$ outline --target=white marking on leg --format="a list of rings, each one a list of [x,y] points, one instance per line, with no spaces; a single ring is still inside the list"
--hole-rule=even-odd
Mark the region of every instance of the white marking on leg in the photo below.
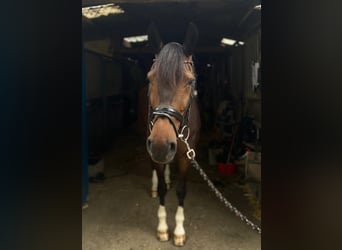
[[[173,241],[176,246],[184,246],[186,238],[185,231],[183,226],[184,218],[184,211],[183,207],[179,206],[178,206],[175,218],[176,220],[176,226],[174,232]]]
[[[156,198],[157,196],[158,179],[156,171],[157,170],[153,170],[152,175],[152,183],[151,194],[153,198]]]
[[[169,164],[166,164],[165,167],[165,173],[164,171],[165,181],[167,189],[168,191],[170,188],[170,182],[171,184],[170,177],[170,168]]]
[[[176,222],[176,226],[174,232],[175,235],[180,236],[185,235],[185,231],[183,226],[184,218],[184,211],[183,207],[179,206],[178,206],[175,218]]]
[[[166,211],[165,206],[160,205],[158,211],[158,217],[159,221],[158,226],[158,231],[167,231],[168,229],[168,227],[166,221],[167,214]]]
[[[167,215],[166,211],[165,206],[160,205],[158,211],[158,219],[159,219],[158,223],[157,232],[157,236],[160,241],[167,241],[168,239],[168,228],[166,220]]]

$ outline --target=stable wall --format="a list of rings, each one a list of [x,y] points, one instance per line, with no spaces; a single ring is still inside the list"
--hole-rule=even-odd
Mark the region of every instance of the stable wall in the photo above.
[[[115,136],[115,132],[123,127],[123,121],[124,107],[122,95],[122,65],[105,55],[100,54],[96,51],[92,51],[86,50],[85,55],[86,94],[87,100],[87,117],[89,153],[95,155],[103,151],[108,147]]]
[[[87,108],[89,152],[97,154],[106,150],[121,131],[133,125],[137,118],[137,99],[139,91],[145,83],[146,79],[146,73],[137,62],[129,58],[118,55],[108,53],[110,43],[103,41],[95,41],[90,43],[85,43],[85,65]]]
[[[252,63],[257,62],[261,63],[261,34],[259,29],[258,31],[254,33],[244,40],[244,46],[240,46],[232,48],[232,95],[236,103],[237,113],[239,115],[238,120],[243,116],[249,116],[255,119],[259,123],[261,123],[261,86],[255,89],[252,85]]]
[[[118,95],[122,94],[122,66],[119,62],[115,61],[110,58],[94,52],[87,51],[85,54],[86,64],[86,85],[87,99],[90,100],[96,98],[101,98],[104,96],[111,96]]]
[[[245,77],[243,82],[244,84],[244,95],[246,112],[245,114],[252,117],[261,124],[261,89],[260,84],[258,88],[254,89],[252,85],[252,62],[257,62],[261,63],[261,34],[259,30],[245,40],[245,44],[243,54],[243,61],[244,73]]]

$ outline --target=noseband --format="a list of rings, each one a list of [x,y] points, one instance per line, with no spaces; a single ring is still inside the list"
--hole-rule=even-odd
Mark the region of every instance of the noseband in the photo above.
[[[189,128],[189,122],[191,106],[193,97],[197,95],[196,90],[196,80],[193,80],[191,84],[191,89],[192,87],[189,104],[184,114],[184,116],[179,112],[171,106],[167,105],[159,105],[155,108],[153,109],[151,105],[149,103],[149,127],[150,131],[151,131],[155,122],[158,118],[163,117],[168,118],[176,134],[177,138],[178,138],[181,132],[181,135],[185,128]],[[178,130],[172,118],[174,118],[178,121],[180,122],[180,126]],[[193,62],[191,61],[184,61],[185,64],[190,64],[192,68],[193,66]]]

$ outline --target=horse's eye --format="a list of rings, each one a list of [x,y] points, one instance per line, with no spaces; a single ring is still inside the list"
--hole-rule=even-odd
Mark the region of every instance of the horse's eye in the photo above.
[[[187,83],[187,85],[192,86],[194,86],[196,81],[195,79],[190,79]]]

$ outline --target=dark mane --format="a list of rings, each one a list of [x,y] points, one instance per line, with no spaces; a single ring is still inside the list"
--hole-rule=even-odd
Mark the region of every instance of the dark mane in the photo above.
[[[161,100],[169,101],[167,98],[172,96],[171,92],[176,89],[177,83],[183,78],[184,72],[184,64],[185,56],[183,50],[183,46],[178,43],[173,42],[165,45],[159,53],[155,63],[155,68],[154,68],[158,85],[159,93]]]

